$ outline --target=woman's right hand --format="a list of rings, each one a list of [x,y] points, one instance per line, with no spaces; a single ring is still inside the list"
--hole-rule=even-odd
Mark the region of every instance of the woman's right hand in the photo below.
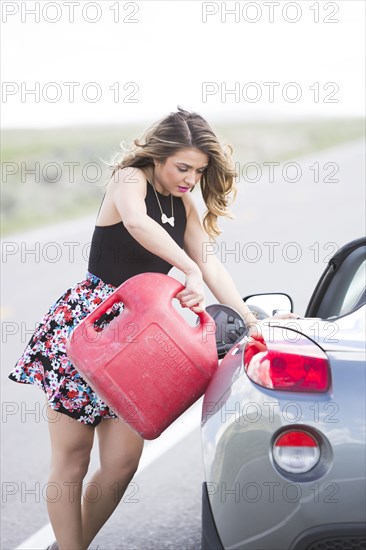
[[[193,312],[198,313],[204,311],[205,307],[205,299],[203,281],[201,272],[198,268],[195,270],[186,274],[185,289],[179,292],[175,297],[180,301],[181,307],[186,308],[190,308]]]

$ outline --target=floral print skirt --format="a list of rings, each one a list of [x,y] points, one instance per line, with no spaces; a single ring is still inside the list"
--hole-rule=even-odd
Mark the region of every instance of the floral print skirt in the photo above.
[[[88,271],[85,279],[68,289],[50,308],[38,324],[22,355],[8,377],[15,382],[38,385],[45,393],[49,404],[52,409],[65,414],[87,425],[96,426],[104,418],[116,418],[116,414],[104,403],[81,376],[68,358],[66,352],[66,340],[74,328],[92,311],[116,289],[113,285],[105,283],[98,277]],[[123,308],[122,302],[116,302],[96,323],[96,328],[102,330],[104,326],[120,313]]]

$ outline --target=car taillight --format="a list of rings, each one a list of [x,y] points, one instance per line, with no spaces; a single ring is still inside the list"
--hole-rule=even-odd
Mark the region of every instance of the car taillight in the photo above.
[[[318,463],[320,455],[320,448],[318,442],[312,435],[305,431],[299,430],[293,430],[284,432],[275,439],[273,446],[273,457],[278,466],[287,472],[292,473],[301,473],[308,472]]]
[[[263,343],[256,341],[247,343],[244,354],[244,364],[248,377],[257,384],[270,389],[306,392],[325,392],[330,386],[330,374],[327,356],[318,346],[304,336],[299,335],[295,343],[281,339]]]

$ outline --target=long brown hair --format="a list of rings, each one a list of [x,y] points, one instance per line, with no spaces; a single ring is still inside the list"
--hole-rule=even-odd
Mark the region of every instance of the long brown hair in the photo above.
[[[149,180],[152,176],[154,165],[154,159],[163,163],[168,157],[173,156],[179,149],[195,147],[209,156],[209,164],[199,180],[203,199],[207,208],[203,220],[203,225],[207,233],[213,238],[217,237],[221,232],[216,224],[219,216],[233,217],[228,208],[236,196],[235,170],[232,158],[232,148],[228,145],[222,145],[212,129],[203,117],[196,113],[187,111],[178,106],[178,112],[173,112],[150,127],[145,133],[141,140],[135,139],[131,148],[118,162],[112,162],[109,166],[113,169],[112,176],[120,168],[129,166],[142,169]]]

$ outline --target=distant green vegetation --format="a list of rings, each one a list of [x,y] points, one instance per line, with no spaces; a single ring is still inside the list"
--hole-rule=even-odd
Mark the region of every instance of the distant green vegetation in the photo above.
[[[127,145],[134,139],[142,135],[145,125],[133,126],[75,127],[44,129],[3,130],[1,151],[2,169],[1,187],[2,229],[3,235],[97,212],[109,171],[107,165],[113,155],[120,151],[120,141]],[[234,160],[243,164],[249,162],[278,162],[297,158],[308,153],[360,138],[364,135],[365,127],[363,119],[332,119],[295,122],[260,122],[220,124],[213,125],[220,138],[234,147]]]

